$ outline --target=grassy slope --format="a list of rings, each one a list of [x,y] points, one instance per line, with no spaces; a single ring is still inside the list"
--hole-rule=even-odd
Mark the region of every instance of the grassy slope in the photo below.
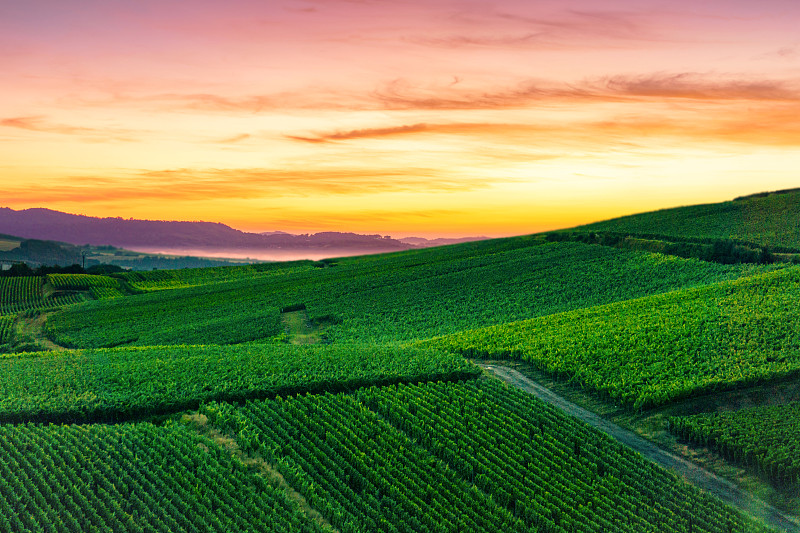
[[[706,237],[731,239],[765,245],[771,247],[780,246],[800,249],[800,191],[790,191],[785,193],[746,197],[738,200],[719,203],[680,207],[633,215],[581,226],[575,229],[661,235],[680,237]]]

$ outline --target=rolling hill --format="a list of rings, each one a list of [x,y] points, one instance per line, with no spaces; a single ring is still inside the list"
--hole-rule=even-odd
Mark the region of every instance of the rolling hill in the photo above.
[[[780,191],[759,193],[734,199],[727,202],[680,207],[622,217],[577,227],[576,230],[581,230],[638,234],[660,235],[681,238],[728,239],[762,245],[775,249],[788,248],[794,250],[800,249],[800,188]]]
[[[95,275],[60,273],[37,277],[0,279],[0,529],[0,532],[52,530],[171,531],[461,531],[738,533],[800,529],[800,471],[791,456],[800,422],[793,400],[800,400],[800,267],[785,261],[711,261],[648,250],[654,239],[642,238],[625,246],[533,235],[376,255],[283,263]],[[557,383],[559,389],[632,420],[652,415],[687,456],[719,453],[716,461],[745,473],[727,476],[796,517],[719,492],[730,505],[563,411],[485,373],[467,358],[488,358]],[[675,241],[732,239],[753,245],[794,246],[791,233],[800,223],[794,204],[800,192],[790,191],[628,217],[576,229],[574,236],[594,232],[670,236]],[[746,401],[757,405],[735,417],[736,433],[723,431],[715,410],[734,410]],[[782,419],[763,440],[756,424],[763,415]]]

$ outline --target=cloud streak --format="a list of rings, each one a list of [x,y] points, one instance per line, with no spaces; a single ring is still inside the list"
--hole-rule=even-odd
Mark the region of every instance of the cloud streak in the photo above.
[[[441,169],[427,168],[377,169],[360,169],[278,170],[251,168],[210,169],[176,169],[140,171],[133,175],[114,177],[75,176],[61,186],[34,191],[24,184],[5,184],[0,187],[0,193],[6,201],[15,203],[38,202],[88,202],[119,201],[129,199],[190,202],[226,199],[250,200],[254,198],[272,199],[276,198],[339,195],[383,194],[408,192],[415,193],[460,192],[482,189],[491,185],[479,180],[466,180],[450,175]]]
[[[93,141],[132,141],[131,132],[126,130],[110,128],[106,129],[69,125],[50,122],[46,116],[20,116],[0,119],[0,127],[5,127],[25,130],[35,132],[74,136],[80,136]]]

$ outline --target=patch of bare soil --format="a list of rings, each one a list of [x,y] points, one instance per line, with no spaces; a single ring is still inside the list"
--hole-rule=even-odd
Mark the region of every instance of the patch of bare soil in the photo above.
[[[285,492],[290,499],[296,502],[307,516],[318,524],[325,530],[334,533],[340,532],[329,523],[321,513],[312,507],[302,495],[294,489],[276,469],[257,454],[251,455],[242,451],[234,437],[223,433],[208,424],[208,420],[205,415],[195,412],[190,414],[183,415],[182,420],[189,423],[200,434],[210,439],[240,461],[247,467],[260,473],[275,487]]]

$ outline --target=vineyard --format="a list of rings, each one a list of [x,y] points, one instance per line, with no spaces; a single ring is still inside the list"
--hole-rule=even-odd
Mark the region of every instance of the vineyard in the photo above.
[[[43,291],[45,283],[45,278],[38,276],[30,276],[28,277],[0,277],[0,315],[10,315],[20,313],[34,313],[55,310],[65,306],[86,301],[86,297],[81,294],[60,294],[44,298]]]
[[[177,426],[158,427],[150,424],[67,426],[0,425],[0,533],[46,531],[65,532],[88,531],[171,532],[178,531],[249,531],[316,532],[322,530],[304,515],[296,504],[208,440]]]
[[[12,338],[13,332],[13,327],[15,318],[12,316],[0,316],[0,345],[2,345],[10,342]]]
[[[42,287],[44,280],[40,277],[5,277],[0,279],[0,305],[5,306],[41,300],[42,298]]]
[[[271,275],[283,275],[294,272],[304,271],[313,268],[313,261],[294,261],[292,262],[270,263],[261,263],[243,266],[238,266],[203,268],[192,268],[176,270],[159,270],[128,272],[116,275],[121,279],[126,281],[135,289],[142,291],[149,291],[191,287],[219,282],[226,282],[237,279],[262,278]]]
[[[0,380],[0,531],[221,531],[454,532],[458,531],[726,533],[771,531],[751,516],[787,524],[751,507],[739,512],[561,410],[486,376],[468,358],[508,359],[552,388],[631,419],[653,415],[667,437],[666,421],[684,449],[689,442],[717,450],[730,461],[745,465],[782,491],[781,509],[797,510],[800,403],[734,411],[712,408],[712,397],[750,393],[756,399],[781,386],[789,397],[800,374],[800,267],[787,264],[729,264],[651,253],[673,243],[715,253],[723,246],[707,239],[761,243],[777,225],[791,229],[800,217],[774,224],[758,214],[764,206],[784,206],[791,215],[796,192],[693,208],[696,232],[679,241],[633,238],[623,247],[610,246],[594,233],[507,238],[373,256],[196,269],[0,278],[0,353]],[[664,221],[661,212],[609,222],[608,231],[649,234],[648,220]],[[714,225],[724,211],[737,221],[726,234]],[[770,245],[787,246],[792,237],[776,233]],[[741,245],[731,257],[741,259],[748,246]],[[664,224],[660,235],[679,231]]]
[[[301,392],[344,391],[371,384],[463,379],[478,374],[478,368],[458,356],[427,350],[382,347],[262,345],[224,347],[213,346],[175,346],[93,350],[0,359],[0,422],[47,421],[116,421],[134,417],[174,412],[197,407],[202,402],[214,400],[235,401]]]
[[[800,268],[795,267],[744,279],[548,316],[538,319],[460,333],[426,342],[421,345],[451,350],[473,357],[521,359],[547,371],[637,408],[659,405],[692,395],[751,385],[759,382],[796,376],[800,370]]]
[[[725,239],[730,239],[760,244],[776,248],[800,249],[800,189],[777,194],[763,194],[746,197],[723,203],[689,206],[639,214],[581,226],[581,230],[647,234],[659,234],[679,237]]]
[[[490,381],[480,380],[454,384],[436,383],[365,389],[353,394],[310,395],[248,403],[239,410],[227,404],[211,404],[202,408],[210,420],[237,435],[242,447],[262,455],[341,531],[510,531],[593,532],[610,531],[707,532],[762,531],[760,526],[610,440],[604,435],[521,392]]]
[[[47,280],[55,290],[88,290],[92,288],[110,288],[119,290],[123,290],[120,280],[106,276],[85,274],[47,274]]]
[[[255,276],[215,282],[193,287],[158,291],[126,298],[95,301],[50,317],[47,330],[51,339],[65,346],[79,348],[186,343],[199,344],[230,344],[277,337],[282,333],[279,309],[303,302],[312,321],[329,321],[335,324],[324,333],[330,342],[388,343],[430,337],[478,327],[502,323],[737,278],[764,271],[775,267],[714,264],[576,243],[548,243],[519,237],[494,247],[481,243],[387,255],[380,260],[371,257],[343,259],[330,268],[299,267],[291,266],[284,271],[276,267]],[[240,273],[257,271],[256,266],[230,267]]]
[[[793,403],[785,405],[774,405],[729,412],[696,415],[688,417],[674,417],[669,420],[670,430],[681,438],[714,448],[727,459],[754,469],[760,474],[776,483],[800,486],[800,404]]]

